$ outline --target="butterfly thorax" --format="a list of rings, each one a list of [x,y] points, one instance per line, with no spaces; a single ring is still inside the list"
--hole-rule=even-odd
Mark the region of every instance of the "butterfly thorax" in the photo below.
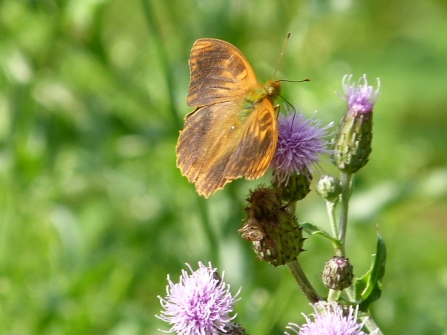
[[[273,104],[275,99],[280,95],[281,86],[279,81],[269,80],[265,85],[259,84],[250,91],[246,96],[244,100],[244,109],[251,109],[260,103],[262,100],[267,99]]]

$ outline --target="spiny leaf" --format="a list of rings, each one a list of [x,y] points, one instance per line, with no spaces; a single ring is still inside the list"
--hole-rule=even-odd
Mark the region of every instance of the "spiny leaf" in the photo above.
[[[372,303],[380,298],[382,291],[382,281],[385,273],[386,257],[387,255],[385,243],[379,233],[378,236],[376,252],[373,259],[373,264],[366,274],[361,277],[356,279],[354,283],[355,299],[359,303],[361,311],[366,312]]]
[[[300,226],[310,235],[320,235],[328,239],[333,243],[337,245],[340,245],[340,242],[336,239],[331,236],[326,232],[317,226],[313,224],[309,223],[305,222],[307,223],[301,223]]]

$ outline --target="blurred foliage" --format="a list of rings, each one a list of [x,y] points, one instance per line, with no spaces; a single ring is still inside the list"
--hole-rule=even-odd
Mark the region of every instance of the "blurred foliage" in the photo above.
[[[273,268],[256,260],[249,244],[238,237],[245,195],[257,182],[236,181],[207,200],[199,198],[175,165],[175,145],[183,117],[190,109],[185,102],[189,78],[187,61],[192,44],[199,37],[217,37],[231,42],[244,52],[261,81],[272,77],[288,30],[292,34],[276,77],[291,79],[313,78],[310,83],[283,85],[283,97],[309,114],[335,123],[344,114],[345,104],[333,91],[342,92],[341,79],[345,73],[353,73],[355,79],[366,73],[372,85],[379,76],[383,92],[376,106],[372,160],[356,175],[356,191],[352,200],[347,252],[358,276],[367,271],[375,243],[377,224],[389,250],[382,298],[373,305],[373,315],[386,334],[444,334],[447,327],[447,266],[445,261],[447,193],[447,96],[444,91],[447,68],[447,4],[443,1],[327,0],[302,1],[106,0],[4,0],[0,2],[0,330],[1,334],[152,334],[169,327],[154,317],[161,309],[156,295],[165,295],[166,274],[177,279],[184,264],[213,261],[236,291],[241,285],[243,299],[237,304],[238,319],[252,335],[281,334],[288,322],[302,323],[301,312],[312,311],[285,267]],[[333,256],[330,247],[318,236],[307,239],[301,262],[318,289],[323,292],[320,276],[325,261]],[[297,206],[298,219],[326,226],[324,203],[312,193]],[[320,170],[335,172],[326,159]]]

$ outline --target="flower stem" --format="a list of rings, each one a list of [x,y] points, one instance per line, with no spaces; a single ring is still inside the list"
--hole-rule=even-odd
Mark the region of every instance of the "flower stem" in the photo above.
[[[341,185],[342,189],[341,198],[341,209],[340,220],[339,233],[338,238],[341,244],[341,256],[345,256],[345,243],[347,227],[348,217],[349,201],[351,193],[352,179],[353,174],[341,172]],[[371,316],[370,314],[365,323],[365,327],[370,334],[376,331],[375,335],[384,335]],[[348,296],[350,301],[355,301],[354,287],[350,286],[344,291]],[[329,291],[328,301],[331,296],[331,290]],[[340,249],[336,249],[337,253]]]
[[[330,201],[326,201],[326,206],[330,222],[332,230],[333,236],[336,238],[338,235],[338,227],[337,223],[335,219],[335,204],[337,203]]]
[[[197,198],[199,211],[202,220],[205,233],[206,234],[210,252],[209,253],[211,259],[213,263],[217,263],[219,258],[218,251],[219,253],[219,240],[216,235],[216,234],[212,228],[210,222],[208,209],[206,204],[205,199],[201,198]]]
[[[163,73],[166,80],[167,90],[169,97],[168,101],[170,102],[169,110],[173,120],[173,129],[177,133],[182,126],[182,121],[179,116],[179,112],[174,101],[176,101],[174,83],[175,81],[174,76],[175,70],[169,63],[168,51],[166,49],[166,44],[162,38],[161,29],[162,31],[162,22],[157,22],[157,18],[154,8],[151,7],[151,2],[142,0],[141,2],[143,10],[143,15],[145,15],[145,22],[148,24],[149,32],[153,38],[154,44],[152,52],[158,56],[159,65],[160,69]]]
[[[376,331],[375,335],[384,335],[383,333],[375,322],[369,314],[367,319],[364,325],[364,327],[368,330],[369,334],[371,334],[375,331]]]
[[[341,172],[341,185],[342,189],[341,198],[341,211],[340,216],[339,231],[338,238],[341,244],[341,256],[345,256],[345,243],[347,227],[348,219],[349,200],[351,193],[351,185],[353,173],[349,173]]]
[[[341,291],[337,290],[330,289],[328,293],[328,296],[327,300],[328,302],[333,301],[338,301],[339,296],[340,298]]]
[[[333,236],[334,238],[338,239],[338,233],[339,229],[335,216],[335,208],[336,202],[326,201],[326,207],[328,214]],[[335,244],[337,243],[333,243],[334,251],[335,249],[335,254],[338,256],[342,256],[342,251],[340,247],[341,243]]]
[[[307,278],[298,260],[297,259],[293,261],[286,264],[292,273],[298,284],[301,289],[306,296],[309,301],[313,304],[317,302],[323,300],[316,292]]]
[[[301,289],[306,296],[309,301],[313,304],[323,299],[318,295],[313,287],[307,278],[297,258],[287,264],[291,272],[298,284]],[[296,202],[291,203],[288,208],[288,209],[293,216],[296,209]]]

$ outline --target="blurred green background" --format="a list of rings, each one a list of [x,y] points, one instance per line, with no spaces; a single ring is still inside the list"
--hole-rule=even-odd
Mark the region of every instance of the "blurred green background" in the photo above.
[[[176,281],[185,263],[214,262],[235,291],[242,285],[242,299],[236,306],[240,321],[252,335],[282,334],[288,322],[303,323],[301,312],[312,311],[286,268],[275,268],[256,260],[249,244],[238,237],[247,192],[260,182],[268,182],[268,177],[256,182],[237,180],[207,200],[199,198],[176,167],[175,144],[185,116],[191,109],[185,103],[189,80],[188,57],[193,42],[199,37],[215,37],[229,41],[244,52],[261,82],[272,77],[288,31],[292,34],[276,77],[295,80],[312,77],[311,83],[283,84],[283,96],[310,116],[316,110],[325,123],[338,122],[345,110],[345,102],[333,92],[342,92],[341,81],[344,74],[367,75],[372,86],[380,76],[382,92],[374,111],[375,119],[373,150],[370,161],[356,176],[356,189],[352,199],[347,251],[358,276],[369,268],[370,255],[374,252],[377,224],[388,246],[389,256],[383,298],[373,305],[373,315],[385,334],[447,334],[447,264],[446,259],[447,223],[447,5],[445,1],[381,1],[326,0],[320,1],[250,0],[238,1],[76,0],[2,0],[0,4],[0,334],[154,334],[170,327],[153,316],[161,311],[157,295],[165,295],[167,273]],[[324,292],[319,276],[326,260],[332,257],[331,247],[315,236],[305,241],[306,252],[300,256],[303,267],[319,291]],[[297,206],[298,218],[328,228],[324,204],[313,192]],[[319,172],[336,172],[326,159]]]

